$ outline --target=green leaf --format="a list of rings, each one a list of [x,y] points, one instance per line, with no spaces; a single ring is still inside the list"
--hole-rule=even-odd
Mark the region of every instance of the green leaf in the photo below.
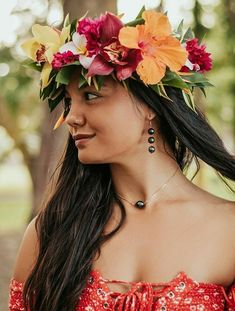
[[[82,74],[79,75],[78,88],[80,88],[86,85],[87,83],[87,81],[86,80]]]
[[[162,80],[163,85],[165,85],[169,86],[183,89],[185,88],[189,88],[187,84],[187,83],[184,82],[180,76],[175,73],[168,70],[165,75],[163,79]]]
[[[206,31],[201,37],[200,35],[200,38],[198,40],[198,44],[201,45],[202,45],[207,33]]]
[[[181,36],[183,32],[183,19],[182,19],[177,29],[177,34],[178,32]]]
[[[116,76],[114,72],[111,73],[111,77],[112,77],[114,81],[119,82],[119,81]]]
[[[71,24],[70,31],[71,37],[72,35],[76,30],[77,26],[77,24],[78,20],[76,19],[74,19]]]
[[[182,19],[176,30],[175,29],[174,34],[179,40],[182,36],[183,32],[183,21]]]
[[[129,79],[128,78],[124,80],[121,80],[121,82],[123,86],[128,93],[130,93],[129,83]]]
[[[154,84],[156,85],[149,85],[150,87],[151,88],[159,95],[165,98],[170,101],[172,101],[171,98],[169,98],[164,88],[164,87],[163,85],[163,89],[161,88],[159,84]],[[163,90],[164,89],[164,92]]]
[[[74,65],[79,66],[77,65],[81,65],[81,64],[77,59],[76,61],[63,65],[63,68],[66,67]]]
[[[189,39],[193,39],[195,36],[191,28],[188,28],[184,35],[183,36],[181,40],[182,43],[184,43]]]
[[[48,97],[50,97],[50,94],[54,92],[56,89],[56,84],[52,82],[49,85],[43,89],[40,94],[40,97],[44,100]]]
[[[104,76],[97,75],[96,78],[96,79],[98,86],[98,90],[100,90],[104,83]]]
[[[62,86],[61,86],[58,88],[57,88],[54,90],[53,91],[50,95],[49,98],[53,100],[63,92],[64,95],[65,88],[63,84]]]
[[[160,97],[161,95],[160,89],[158,84],[154,84],[156,85],[149,85],[149,87],[155,91]]]
[[[200,89],[205,97],[206,97],[206,93],[204,88],[202,87],[200,87]]]
[[[196,112],[194,100],[192,94],[190,93],[192,95],[190,95],[183,90],[182,89],[182,93],[185,101],[189,108],[190,108],[195,112]]]
[[[29,59],[26,60],[21,63],[23,67],[29,68],[39,71],[40,73],[43,67],[42,65],[38,63],[31,60],[27,60]]]
[[[91,77],[87,77],[88,70],[86,68],[82,67],[81,72],[82,75],[86,81],[89,86],[90,86],[92,81],[91,82],[92,77],[90,76]]]
[[[76,65],[72,66],[66,66],[62,68],[61,69],[56,76],[55,81],[58,83],[68,85],[68,84],[70,80],[71,74],[74,70],[74,68]]]
[[[175,37],[179,40],[181,40],[183,33],[183,29],[184,21],[182,20],[177,28],[177,30],[176,28],[173,32],[174,37]]]
[[[142,13],[146,10],[145,5],[144,5],[139,12],[135,19],[135,20],[138,19],[142,17]]]
[[[64,96],[64,92],[61,92],[57,97],[53,99],[49,98],[48,97],[48,102],[51,113],[59,103],[60,103]]]
[[[59,72],[56,70],[52,69],[49,76],[49,80],[56,77],[56,74]]]
[[[145,22],[143,18],[140,18],[136,19],[132,21],[125,24],[125,26],[129,26],[133,27],[137,25],[144,24],[144,22]]]
[[[69,13],[68,13],[65,18],[65,20],[64,18],[63,28],[68,26],[70,24],[69,17]]]
[[[185,80],[191,85],[189,86],[197,86],[201,87],[209,86],[213,86],[204,75],[198,72],[193,72],[193,74],[191,75],[184,75],[183,78]]]

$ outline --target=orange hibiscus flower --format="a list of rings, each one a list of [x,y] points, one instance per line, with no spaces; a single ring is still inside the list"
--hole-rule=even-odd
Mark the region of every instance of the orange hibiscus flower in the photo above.
[[[119,40],[122,45],[129,48],[140,49],[143,59],[137,66],[136,71],[145,84],[156,84],[164,77],[167,66],[171,71],[178,72],[185,63],[187,59],[188,54],[185,48],[183,47],[178,39],[172,36],[172,30],[167,16],[161,13],[156,12],[153,10],[143,11],[142,17],[146,22],[142,25],[138,25],[134,27],[127,26],[122,28],[119,33]]]

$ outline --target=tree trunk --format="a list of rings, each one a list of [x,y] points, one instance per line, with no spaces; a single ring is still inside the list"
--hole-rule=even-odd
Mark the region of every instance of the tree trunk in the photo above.
[[[65,0],[63,5],[64,9],[64,16],[65,14],[65,17],[68,12],[70,17],[70,21],[71,21],[76,18],[82,17],[88,10],[88,14],[90,17],[97,16],[101,13],[105,13],[105,11],[109,11],[113,13],[116,13],[117,9],[117,5],[115,0],[91,0],[87,1],[77,0],[78,1],[72,0]]]
[[[53,132],[53,127],[58,117],[59,107],[56,109],[55,114],[50,114],[49,110],[46,106],[46,103],[44,103],[44,118],[40,128],[41,136],[41,144],[40,151],[37,157],[32,158],[28,166],[32,180],[33,187],[32,208],[32,212],[29,219],[31,219],[37,214],[38,210],[41,206],[45,193],[46,187],[49,182],[50,178],[63,151],[66,141],[67,131],[64,125],[60,127],[60,128]]]
[[[15,148],[19,149],[22,152],[24,163],[28,169],[32,184],[32,208],[29,217],[29,221],[36,215],[41,205],[41,203],[46,186],[52,173],[53,172],[58,161],[59,156],[62,152],[65,144],[67,133],[66,129],[63,126],[55,131],[53,131],[53,126],[62,110],[59,106],[51,115],[46,103],[42,103],[44,116],[42,124],[39,133],[41,144],[39,153],[36,156],[30,153],[26,144],[22,139],[22,135],[19,129],[17,128],[15,119],[8,110],[7,104],[3,98],[0,98],[0,113],[1,117],[0,124],[2,126],[7,130],[8,134],[15,142]]]

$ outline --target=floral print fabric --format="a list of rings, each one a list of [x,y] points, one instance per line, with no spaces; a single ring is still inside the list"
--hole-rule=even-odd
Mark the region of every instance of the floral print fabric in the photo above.
[[[103,278],[98,270],[91,270],[86,286],[78,299],[78,303],[75,311],[103,311],[107,310],[128,311],[170,311],[174,310],[179,311],[224,311],[235,311],[235,284],[226,290],[222,285],[198,282],[192,279],[183,271],[179,272],[177,276],[167,283],[151,283],[142,281],[138,282],[129,282],[117,280],[110,280]],[[24,311],[22,296],[23,284],[11,278],[9,300],[9,311]],[[128,284],[131,287],[126,291],[121,293],[110,290],[108,283]]]

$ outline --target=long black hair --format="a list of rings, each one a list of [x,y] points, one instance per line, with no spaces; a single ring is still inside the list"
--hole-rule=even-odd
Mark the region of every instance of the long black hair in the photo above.
[[[58,166],[59,173],[52,193],[38,215],[36,222],[36,226],[39,242],[39,254],[35,265],[24,286],[24,301],[31,311],[70,311],[74,310],[92,268],[92,263],[96,255],[100,255],[100,248],[102,244],[116,233],[125,221],[126,215],[124,206],[115,194],[109,164],[84,164],[79,161],[73,139],[69,136],[65,152]],[[159,120],[160,132],[173,151],[174,157],[182,171],[187,170],[193,160],[197,163],[197,173],[200,167],[198,157],[215,169],[218,175],[226,182],[224,178],[235,180],[235,156],[230,154],[226,149],[221,139],[210,125],[202,112],[196,107],[197,114],[187,106],[180,90],[168,86],[167,93],[173,102],[157,95],[152,89],[132,79],[129,84],[131,93],[143,101],[156,112]],[[121,213],[121,221],[112,232],[104,235],[104,228],[112,215],[114,203],[119,205]]]

